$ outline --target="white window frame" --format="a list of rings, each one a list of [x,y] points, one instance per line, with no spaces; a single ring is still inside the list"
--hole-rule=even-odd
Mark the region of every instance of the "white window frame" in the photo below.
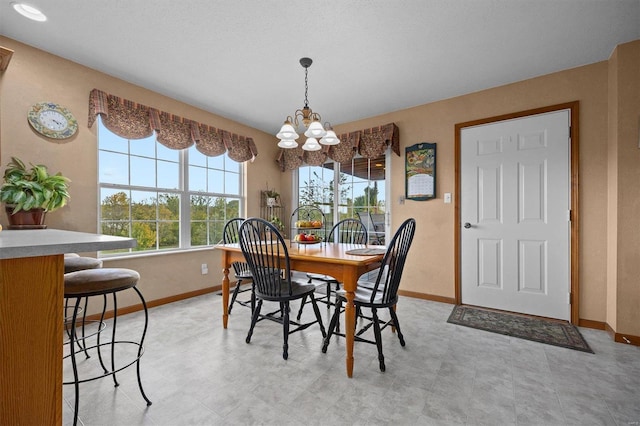
[[[390,234],[391,214],[392,207],[391,196],[392,177],[390,172],[391,168],[391,158],[390,153],[388,150],[385,154],[385,190],[384,194],[385,200],[385,235],[387,240]],[[299,168],[294,170],[292,181],[292,203],[291,207],[292,211],[299,206],[300,177]],[[334,165],[333,170],[334,194],[339,194],[339,178],[341,170],[341,164],[335,161],[331,160]],[[334,196],[333,207],[333,214],[332,223],[336,223],[339,218],[339,197]],[[305,165],[301,167],[306,167],[309,165]]]
[[[158,248],[141,251],[130,249],[126,251],[118,251],[113,253],[105,252],[98,253],[99,257],[105,258],[120,257],[145,256],[175,252],[189,251],[207,249],[221,241],[209,241],[208,245],[191,246],[191,196],[198,195],[214,198],[239,199],[238,212],[240,216],[245,215],[246,198],[244,181],[246,168],[244,163],[237,163],[239,178],[238,184],[239,194],[234,194],[203,191],[195,191],[189,190],[189,148],[180,150],[178,154],[178,164],[179,170],[178,189],[130,185],[131,174],[129,169],[129,184],[117,184],[100,182],[100,152],[115,152],[126,155],[129,161],[130,168],[132,155],[130,147],[132,143],[145,143],[139,140],[127,140],[127,153],[101,149],[98,139],[97,160],[97,225],[98,233],[102,232],[102,195],[102,189],[122,190],[126,192],[135,191],[166,193],[178,195],[180,200],[179,223],[179,246],[175,248],[158,249]],[[131,237],[131,225],[134,221],[129,213],[129,234]],[[104,127],[99,118],[97,126],[102,126],[102,131],[112,132]],[[207,170],[227,170],[225,166],[221,169],[207,166]],[[157,146],[159,142],[155,141],[156,145],[154,157],[157,162]],[[232,161],[225,152],[225,165],[227,161]],[[214,222],[210,217],[206,220],[210,224]],[[159,224],[158,217],[155,224]],[[211,235],[207,231],[208,239]],[[155,180],[157,185],[157,175]],[[232,218],[228,217],[225,221]]]

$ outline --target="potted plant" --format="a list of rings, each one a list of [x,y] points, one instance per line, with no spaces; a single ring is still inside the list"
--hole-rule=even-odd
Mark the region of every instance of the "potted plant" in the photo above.
[[[54,175],[49,174],[47,167],[43,165],[33,165],[29,168],[18,158],[13,156],[4,173],[4,181],[0,189],[0,202],[5,203],[5,207],[11,228],[45,228],[44,219],[47,212],[56,210],[64,206],[70,197],[68,190],[69,179],[58,173]]]
[[[283,231],[284,230],[284,226],[282,222],[278,216],[272,216],[270,222],[271,223],[275,226],[276,226],[279,231]]]
[[[279,194],[277,191],[268,189],[265,192],[266,201],[266,205],[270,207],[277,206],[279,205]]]

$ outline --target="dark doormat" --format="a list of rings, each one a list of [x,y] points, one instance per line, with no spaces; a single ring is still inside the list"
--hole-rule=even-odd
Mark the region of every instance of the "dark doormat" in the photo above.
[[[468,306],[456,305],[447,321],[449,323],[460,325],[529,340],[586,352],[594,353],[576,327],[566,321],[541,318]]]

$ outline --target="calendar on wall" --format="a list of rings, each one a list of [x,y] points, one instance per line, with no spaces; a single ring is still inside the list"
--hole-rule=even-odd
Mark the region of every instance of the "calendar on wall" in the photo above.
[[[423,142],[410,146],[405,149],[405,198],[413,200],[422,201],[436,198],[436,144]]]

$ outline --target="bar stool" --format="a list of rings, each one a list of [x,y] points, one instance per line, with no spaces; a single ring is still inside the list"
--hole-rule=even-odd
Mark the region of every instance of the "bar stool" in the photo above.
[[[69,253],[64,255],[64,265],[65,273],[75,272],[80,270],[101,268],[103,264],[101,260],[95,258],[79,256],[78,254],[74,253]]]
[[[62,382],[66,385],[74,384],[75,393],[74,420],[72,424],[76,425],[78,420],[79,394],[79,384],[112,375],[116,388],[119,384],[116,377],[116,373],[134,364],[137,368],[137,378],[140,391],[148,406],[152,404],[146,395],[141,382],[139,361],[144,351],[144,340],[146,335],[148,323],[148,313],[146,303],[141,293],[136,287],[140,277],[136,271],[122,268],[97,268],[93,269],[85,269],[64,274],[64,297],[71,300],[75,300],[71,322],[71,337],[68,342],[69,346],[69,354],[63,358],[70,358],[73,371],[73,381]],[[77,335],[76,328],[81,299],[95,296],[103,296],[102,320],[104,317],[107,305],[107,297],[110,293],[112,295],[113,305],[113,328],[110,342],[100,343],[101,330],[97,332],[97,340],[95,345],[88,347],[85,341],[81,346],[78,342],[84,338]],[[132,288],[139,297],[143,307],[145,320],[141,337],[139,342],[128,340],[116,340],[117,306],[117,300],[116,293]],[[96,348],[103,372],[91,377],[85,378],[79,377],[75,353]],[[124,365],[116,369],[114,356],[116,345],[133,345],[137,347],[137,357]],[[111,346],[111,368],[106,368],[101,355],[102,346]],[[76,343],[81,348],[76,351]]]
[[[65,273],[75,272],[80,270],[102,268],[103,262],[97,258],[80,256],[76,253],[66,253],[64,256],[64,271]],[[88,298],[84,298],[84,306],[79,309],[83,312],[82,329],[82,342],[84,342],[85,337],[86,314],[87,310]],[[69,299],[65,298],[65,304],[64,308],[65,318],[65,324],[68,326],[71,318],[67,313],[69,312]],[[68,336],[71,339],[70,328],[66,327]],[[91,357],[85,349],[85,354],[87,358]],[[103,323],[101,318],[101,325]]]

